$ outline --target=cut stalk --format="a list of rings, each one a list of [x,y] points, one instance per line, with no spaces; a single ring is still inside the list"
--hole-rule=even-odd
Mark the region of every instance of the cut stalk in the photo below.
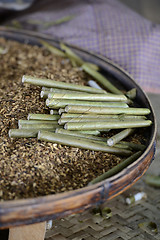
[[[76,65],[80,66],[84,64],[84,63],[87,65],[85,66],[91,67],[89,68],[96,70],[94,71],[98,71],[99,69],[99,67],[98,66],[94,64],[89,62],[85,62],[68,47],[62,43],[60,45],[61,49],[63,49],[65,51],[66,55],[71,61],[71,62],[73,61]]]
[[[81,106],[93,107],[91,106],[99,107],[110,108],[108,107],[113,108],[128,108],[128,105],[126,103],[122,102],[98,102],[86,101],[74,100],[52,99],[47,99],[46,102],[46,106],[50,107],[48,108],[52,108],[52,107],[56,109],[60,108],[64,108],[68,105]]]
[[[66,135],[57,133],[52,133],[44,131],[40,131],[38,134],[38,139],[40,140],[47,141],[64,145],[73,146],[71,147],[76,147],[89,150],[100,151],[104,152],[113,153],[118,155],[127,156],[131,155],[132,152],[124,149],[120,149],[112,147],[107,147],[109,146],[99,143],[91,141],[93,140],[87,139],[87,140],[83,138]]]
[[[106,138],[102,137],[99,137],[88,134],[84,134],[80,132],[74,131],[70,131],[63,129],[56,129],[55,133],[66,134],[64,135],[68,134],[67,135],[80,137],[93,140],[98,141],[106,142]]]
[[[22,129],[55,129],[59,127],[61,127],[56,123],[54,124],[25,124],[19,125],[19,128]]]
[[[53,120],[18,120],[18,126],[24,125],[28,124],[26,125],[38,124],[36,125],[41,124],[48,124],[46,125],[51,124],[58,124],[58,121],[56,120],[51,121]]]
[[[134,119],[136,120],[141,119],[145,120],[147,118],[144,116],[128,115],[123,114],[121,116],[120,114],[118,115],[108,115],[92,114],[80,114],[72,113],[74,114],[70,113],[72,114],[68,113],[63,113],[61,116],[61,118],[86,118],[99,119],[97,120],[102,119],[118,119],[122,120],[129,119]]]
[[[93,135],[97,136],[101,134],[101,132],[97,130],[94,130],[90,131],[74,131],[74,133],[79,133],[86,134]]]
[[[123,145],[127,146],[134,150],[141,151],[145,151],[143,150],[147,147],[145,145],[141,144],[132,143],[132,142],[121,141],[119,142],[122,146]]]
[[[103,75],[89,67],[88,65],[84,64],[82,66],[83,70],[93,77],[95,79],[99,82],[98,83],[106,89],[113,93],[118,94],[120,94],[121,96],[122,92],[114,86],[111,82],[107,80],[108,79],[103,76]]]
[[[48,88],[46,89],[47,90],[43,89],[40,94],[41,98],[48,98],[46,97],[51,98],[53,97],[55,93],[59,93],[64,94],[68,93],[72,94],[72,93],[76,94],[79,93],[77,94],[82,93],[84,92],[78,91],[64,89]]]
[[[91,185],[92,185],[102,181],[108,178],[113,176],[121,171],[136,160],[137,160],[138,156],[139,158],[142,153],[143,152],[139,151],[137,152],[131,156],[129,157],[125,160],[114,167],[108,171],[94,179],[88,184]]]
[[[31,129],[33,130],[27,129],[10,129],[9,132],[9,137],[12,138],[29,138],[33,137],[33,138],[37,137],[38,131],[40,130],[36,129],[37,130]]]
[[[64,125],[64,129],[69,130],[90,130],[111,129],[115,129],[128,128],[132,128],[147,127],[151,125],[152,123],[152,121],[148,120],[140,120],[142,121],[138,121],[132,122],[134,121],[130,121],[108,122],[89,122],[67,123]]]
[[[121,140],[125,138],[134,132],[134,129],[127,129],[123,130],[117,134],[116,134],[107,140],[108,147],[109,146],[113,146],[117,143],[121,141]]]
[[[50,93],[49,91],[48,98],[53,99],[75,100],[92,101],[96,101],[113,102],[124,102],[128,99],[123,95],[110,94],[96,94],[80,93]]]
[[[28,120],[41,120],[54,121],[59,120],[60,116],[59,115],[44,114],[28,114]],[[55,111],[57,110],[52,110]],[[55,112],[53,113],[55,114]],[[58,112],[56,113],[58,114]]]
[[[124,119],[113,118],[89,118],[90,117],[86,118],[82,117],[83,118],[79,117],[75,118],[70,118],[66,117],[68,118],[60,118],[58,121],[59,124],[62,125],[66,123],[72,122],[70,123],[79,122],[110,122],[111,120],[112,119],[113,123],[114,122],[124,121]],[[139,121],[139,119],[133,119],[135,118],[131,119],[133,118],[127,120],[132,121]]]
[[[57,48],[47,42],[43,40],[39,40],[42,45],[52,53],[57,56],[66,57],[66,54],[64,52]]]
[[[117,107],[119,108],[95,107],[81,106],[77,106],[71,105],[73,106],[66,106],[65,108],[65,112],[71,113],[75,113],[92,114],[112,114],[110,115],[117,114],[135,115],[148,115],[150,112],[150,110],[146,108],[123,108]]]
[[[77,90],[81,92],[96,93],[105,93],[105,91],[103,90],[90,87],[76,84],[61,82],[49,79],[45,79],[24,75],[22,78],[22,82],[32,84],[38,86],[42,86],[52,88],[66,89],[71,90]]]

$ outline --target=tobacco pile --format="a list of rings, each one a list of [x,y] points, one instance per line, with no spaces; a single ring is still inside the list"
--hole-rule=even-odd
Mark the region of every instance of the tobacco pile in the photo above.
[[[29,113],[43,113],[48,114],[49,110],[45,105],[44,100],[40,98],[40,87],[26,84],[24,86],[21,81],[22,76],[26,74],[40,78],[56,79],[58,81],[77,83],[83,85],[90,79],[87,74],[77,67],[73,67],[67,59],[55,56],[45,49],[34,46],[30,46],[11,41],[0,39],[0,46],[7,49],[5,53],[0,55],[0,62],[1,66],[0,71],[0,105],[1,121],[0,126],[1,130],[0,145],[0,167],[1,171],[0,176],[0,200],[17,199],[47,195],[79,188],[85,186],[93,179],[120,163],[124,158],[111,154],[72,147],[64,146],[55,143],[41,142],[34,138],[27,138],[15,139],[9,138],[8,133],[9,129],[17,128],[18,119],[26,119]],[[129,140],[136,143],[145,143],[140,130],[137,130],[133,135],[128,137]],[[114,135],[115,130],[106,134],[108,137]]]

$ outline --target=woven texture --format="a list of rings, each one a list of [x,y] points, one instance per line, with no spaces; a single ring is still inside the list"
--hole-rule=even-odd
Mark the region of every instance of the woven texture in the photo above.
[[[137,82],[142,86],[145,91],[151,92],[160,93],[160,84],[159,80],[160,70],[160,25],[150,22],[121,3],[116,0],[81,0],[83,1],[68,0],[54,1],[46,0],[44,5],[40,6],[35,11],[27,13],[26,16],[20,17],[18,20],[20,21],[24,28],[35,30],[51,35],[54,37],[95,52],[107,57],[130,73]],[[43,24],[31,24],[30,21],[38,21],[42,23],[53,21],[55,21],[69,15],[75,16],[70,21],[55,25],[51,24],[47,27],[44,27]]]
[[[149,229],[148,228],[142,229],[138,227],[138,224],[144,222],[155,222],[160,230],[160,215],[157,213],[160,213],[160,191],[153,188],[147,186],[141,181],[136,184],[136,185],[126,192],[118,197],[106,203],[102,208],[106,206],[112,209],[112,216],[110,219],[106,219],[100,216],[95,215],[90,211],[85,211],[85,212],[56,221],[53,221],[53,228],[46,233],[46,240],[70,240],[68,239],[77,240],[93,240],[97,239],[104,240],[140,240],[144,239],[147,240],[151,239],[160,240],[160,232],[156,234]],[[139,192],[141,190],[147,193],[147,200],[141,200],[138,204],[130,205],[126,205],[125,200],[126,196]]]

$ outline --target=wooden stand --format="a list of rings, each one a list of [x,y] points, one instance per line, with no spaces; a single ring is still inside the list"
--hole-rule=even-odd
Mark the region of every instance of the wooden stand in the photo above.
[[[42,222],[42,223],[35,224],[18,227],[12,228],[9,231],[9,240],[33,240],[31,239],[38,240],[44,240],[45,236],[46,228],[46,222]]]

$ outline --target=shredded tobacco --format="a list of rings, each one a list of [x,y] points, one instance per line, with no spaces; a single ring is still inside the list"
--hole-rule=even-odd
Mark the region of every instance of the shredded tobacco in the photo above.
[[[9,50],[6,53],[0,56],[0,201],[33,197],[48,195],[84,187],[94,178],[108,170],[122,161],[124,159],[111,154],[97,152],[50,143],[42,142],[38,142],[35,138],[10,139],[8,135],[9,128],[17,128],[18,119],[27,119],[28,113],[49,113],[49,109],[46,108],[44,100],[40,98],[40,88],[30,85],[21,83],[21,79],[24,74],[28,75],[53,79],[59,81],[72,82],[85,85],[89,79],[88,75],[78,68],[72,66],[68,59],[64,59],[53,55],[46,49],[38,47],[7,40],[0,38],[0,46]],[[136,131],[134,135],[128,138],[133,142],[140,143],[145,143],[142,134]]]

